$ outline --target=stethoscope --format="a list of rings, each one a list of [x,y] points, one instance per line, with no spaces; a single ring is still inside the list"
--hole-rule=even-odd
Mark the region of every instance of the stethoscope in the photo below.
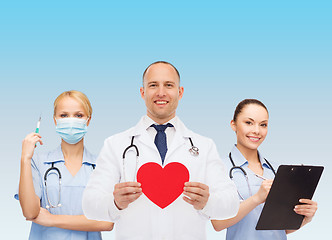
[[[129,149],[134,148],[136,153],[136,157],[135,172],[135,177],[136,175],[138,164],[139,152],[138,147],[134,144],[134,140],[135,136],[132,136],[130,145],[127,147],[125,149],[122,156],[123,160],[123,170],[124,180],[126,183],[125,171],[126,173],[125,164],[125,160],[126,154]],[[189,140],[191,144],[191,146],[189,150],[190,154],[194,156],[198,156],[199,154],[199,148],[195,146],[194,145],[192,140],[189,136]],[[134,180],[135,182],[135,179]]]
[[[62,206],[61,201],[61,178],[62,178],[60,170],[56,167],[54,167],[54,162],[52,162],[52,164],[50,168],[45,172],[44,177],[44,181],[46,193],[46,197],[48,204],[46,206],[47,209],[51,208],[55,208],[60,207]],[[50,200],[49,198],[47,184],[47,178],[49,174],[50,170],[51,172],[52,170],[56,171],[58,176],[59,184],[59,196],[57,204],[53,205]],[[92,168],[95,169],[95,165],[93,164],[92,163]]]
[[[249,183],[249,181],[247,173],[241,166],[236,166],[233,160],[230,151],[229,156],[229,158],[233,166],[229,171],[229,176],[232,181],[233,179],[233,170],[237,169],[241,170],[245,177],[246,181],[249,191],[249,195],[252,196],[252,192]],[[275,175],[276,173],[274,169],[270,163],[264,158],[265,161],[274,174]],[[243,196],[242,196],[238,190],[237,191],[242,200],[244,200]]]

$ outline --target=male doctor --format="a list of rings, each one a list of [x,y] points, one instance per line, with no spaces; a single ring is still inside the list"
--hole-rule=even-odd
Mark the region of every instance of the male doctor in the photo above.
[[[107,138],[97,160],[97,167],[91,176],[83,197],[83,210],[87,218],[115,222],[116,239],[130,239],[155,240],[159,239],[180,240],[205,239],[206,222],[211,219],[226,219],[236,216],[239,206],[239,202],[235,186],[226,175],[225,170],[214,143],[211,139],[199,135],[189,130],[176,115],[176,111],[179,100],[183,97],[184,88],[180,86],[180,76],[178,71],[171,63],[161,61],[150,64],[143,74],[143,85],[140,89],[141,96],[145,101],[147,112],[135,126],[126,131]],[[145,194],[143,184],[136,181],[138,173],[143,164],[153,163],[163,171],[168,164],[178,163],[189,172],[189,180],[183,184],[183,193],[166,206],[162,206]],[[163,192],[166,186],[160,185],[155,187]],[[198,151],[189,151],[193,146],[197,147]],[[131,145],[136,145],[127,150],[124,155],[124,150]],[[169,176],[170,180],[181,176]],[[155,181],[151,180],[152,186]]]

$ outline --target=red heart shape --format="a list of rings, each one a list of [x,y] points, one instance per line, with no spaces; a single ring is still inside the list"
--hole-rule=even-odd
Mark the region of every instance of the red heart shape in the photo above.
[[[168,163],[163,169],[158,163],[150,162],[145,164],[140,167],[137,173],[137,181],[141,183],[142,190],[145,195],[154,203],[158,206],[163,209],[169,205],[173,202],[180,196],[183,191],[184,183],[189,181],[189,172],[187,168],[182,164],[177,162]]]

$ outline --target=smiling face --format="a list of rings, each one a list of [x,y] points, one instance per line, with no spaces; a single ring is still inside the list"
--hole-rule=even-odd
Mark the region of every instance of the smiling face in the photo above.
[[[170,120],[175,117],[176,111],[177,106],[180,99],[182,98],[184,89],[179,86],[179,77],[174,69],[171,65],[163,63],[157,63],[149,67],[145,74],[143,85],[140,90],[141,96],[145,101],[147,109],[147,115],[153,120],[159,124],[162,124]]]
[[[241,151],[256,150],[259,146],[264,140],[267,134],[268,130],[268,114],[267,110],[263,107],[257,104],[249,104],[244,106],[241,111],[237,116],[236,120],[231,120],[231,128],[235,131],[237,138],[237,148]]]

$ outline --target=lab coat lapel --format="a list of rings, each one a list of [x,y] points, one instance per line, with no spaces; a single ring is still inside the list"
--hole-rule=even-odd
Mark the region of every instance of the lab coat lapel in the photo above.
[[[143,121],[143,116],[140,121],[138,123],[133,129],[132,136],[135,136],[136,141],[138,141],[144,144],[150,148],[158,152],[158,150],[155,145],[152,138],[149,135],[144,126]]]
[[[182,134],[177,131],[175,134],[174,138],[170,146],[167,151],[165,159],[165,161],[180,147],[185,143],[185,139]]]
[[[172,142],[168,148],[165,159],[165,161],[179,148],[185,144],[186,140],[190,137],[191,137],[190,131],[188,130],[179,118],[176,120],[178,121],[176,131]]]
[[[158,152],[158,150],[155,145],[155,144],[151,138],[146,131],[140,135],[137,136],[137,140],[144,144],[150,148],[153,149]]]

